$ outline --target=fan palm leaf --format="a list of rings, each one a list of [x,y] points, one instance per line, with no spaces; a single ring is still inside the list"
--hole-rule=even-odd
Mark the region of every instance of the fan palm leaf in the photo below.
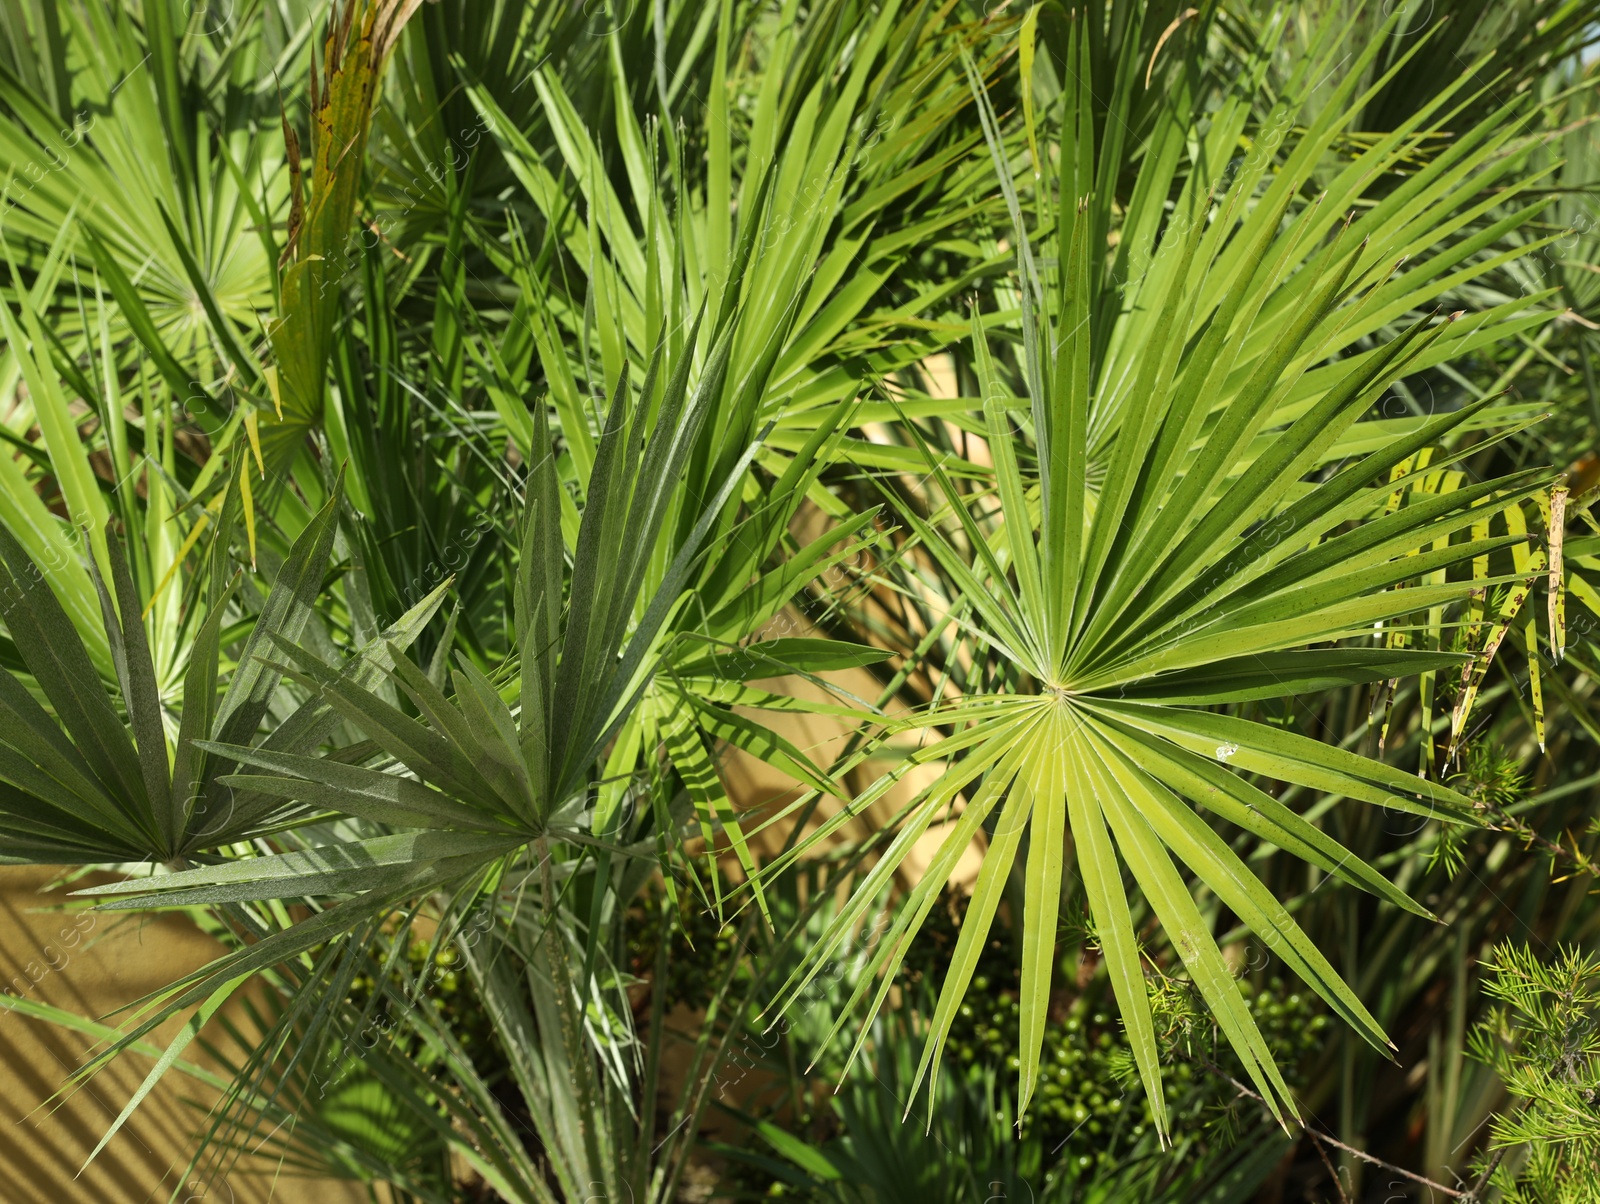
[[[1038,1074],[1070,850],[1157,1126],[1166,1127],[1154,1020],[1123,874],[1130,873],[1260,1095],[1278,1114],[1293,1113],[1287,1090],[1179,866],[1265,940],[1358,1034],[1381,1048],[1388,1038],[1331,964],[1195,808],[1280,844],[1324,871],[1410,911],[1424,912],[1370,866],[1251,782],[1243,773],[1459,824],[1476,822],[1470,800],[1447,787],[1222,708],[1333,683],[1436,673],[1462,664],[1460,653],[1372,646],[1372,628],[1511,581],[1512,572],[1474,576],[1474,561],[1510,567],[1510,550],[1527,544],[1519,532],[1491,536],[1488,524],[1541,489],[1538,472],[1426,493],[1416,454],[1475,420],[1484,404],[1386,428],[1386,439],[1360,422],[1393,379],[1451,353],[1458,316],[1425,315],[1393,328],[1420,295],[1444,286],[1430,259],[1460,260],[1450,245],[1424,258],[1423,274],[1395,293],[1389,258],[1419,237],[1411,219],[1426,211],[1434,227],[1472,203],[1458,182],[1491,162],[1492,129],[1455,166],[1426,171],[1355,220],[1339,223],[1368,166],[1337,172],[1320,204],[1293,205],[1332,135],[1322,122],[1283,146],[1283,166],[1269,181],[1262,157],[1213,195],[1201,160],[1182,186],[1176,212],[1193,220],[1140,226],[1143,215],[1126,213],[1123,235],[1144,228],[1151,254],[1130,299],[1106,278],[1101,249],[1112,210],[1109,180],[1097,171],[1086,88],[1062,92],[1060,200],[1040,200],[1053,227],[1051,260],[1037,260],[1010,184],[993,112],[983,110],[1015,222],[1024,409],[1020,414],[988,348],[989,322],[972,325],[994,487],[963,491],[929,451],[927,476],[942,505],[928,519],[906,509],[930,575],[961,602],[964,637],[1004,666],[1010,689],[972,692],[903,722],[906,730],[948,732],[920,755],[949,764],[908,808],[903,830],[778,999],[788,1007],[863,914],[935,815],[956,811],[926,878],[903,905],[870,970],[882,976],[874,1012],[936,891],[981,828],[988,848],[923,1055],[920,1074],[934,1073],[1008,878],[1020,874],[1019,1115]],[[1342,354],[1357,330],[1378,336],[1368,350]],[[855,801],[879,798],[898,775],[890,774]]]
[[[104,576],[92,558],[86,564],[97,595],[116,684],[109,692],[53,587],[54,574],[31,558],[16,538],[0,526],[0,614],[28,671],[27,679],[0,669],[0,705],[7,722],[0,744],[0,780],[6,824],[0,855],[11,861],[76,864],[154,861],[168,863],[273,829],[298,814],[276,797],[240,793],[222,781],[237,763],[196,746],[202,739],[244,744],[253,739],[277,696],[281,673],[259,659],[278,640],[299,638],[310,622],[333,542],[337,493],[301,534],[251,623],[238,660],[219,699],[226,622],[238,614],[230,605],[239,580],[217,590],[204,612],[179,686],[164,688],[155,671],[142,603],[120,541],[109,531],[104,544],[110,569]],[[350,661],[346,679],[370,685],[396,649],[408,645],[439,607],[440,588]],[[295,708],[261,745],[281,756],[312,751],[333,732],[328,705],[314,696]]]

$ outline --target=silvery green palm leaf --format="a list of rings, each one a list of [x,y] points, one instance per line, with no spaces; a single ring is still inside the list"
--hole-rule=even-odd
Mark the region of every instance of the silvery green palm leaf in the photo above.
[[[125,1037],[94,1066],[174,1012],[199,1006],[195,1028],[249,975],[324,944],[358,951],[382,916],[438,892],[472,897],[512,872],[535,881],[551,943],[535,954],[545,976],[541,1025],[571,1071],[580,1116],[605,1090],[580,1019],[597,999],[591,965],[614,898],[631,899],[655,859],[656,835],[673,837],[682,816],[668,815],[654,833],[594,813],[606,804],[610,755],[665,659],[664,646],[691,606],[704,543],[748,476],[756,447],[747,448],[719,489],[694,507],[695,521],[662,565],[655,562],[669,519],[688,510],[680,483],[703,432],[718,374],[713,370],[691,391],[686,368],[663,381],[652,369],[641,394],[659,403],[649,412],[620,378],[596,454],[571,560],[562,536],[563,500],[552,455],[530,465],[514,599],[516,656],[491,678],[463,656],[447,681],[443,656],[422,667],[391,645],[385,676],[408,706],[395,706],[367,681],[332,666],[288,636],[255,650],[264,671],[284,672],[370,743],[327,755],[226,741],[198,741],[200,750],[241,767],[221,781],[244,796],[356,819],[390,833],[334,841],[94,888],[85,893],[119,907],[228,906],[281,898],[328,900],[309,920],[259,931],[260,939],[182,979],[144,1004]],[[567,904],[567,889],[577,887],[597,899],[585,950],[580,907]],[[580,1143],[567,1152],[607,1175],[605,1154]],[[752,660],[793,661],[803,649],[757,647]],[[657,773],[653,748],[638,753],[647,775]],[[610,857],[624,857],[624,870],[605,877]],[[710,551],[711,564],[728,553],[725,539]],[[542,410],[535,428],[548,440]]]
[[[328,664],[289,635],[251,647],[257,672],[288,672],[314,691],[318,701],[372,743],[347,755],[310,756],[311,748],[247,747],[234,735],[198,745],[208,755],[243,765],[221,783],[248,796],[353,816],[400,832],[178,872],[93,890],[94,895],[141,895],[118,905],[143,907],[313,896],[337,896],[347,901],[208,966],[175,986],[158,1008],[158,1015],[197,1003],[223,983],[355,929],[406,899],[470,879],[528,849],[548,866],[551,842],[602,848],[588,816],[605,749],[626,722],[660,663],[662,633],[684,606],[703,541],[744,479],[756,447],[747,448],[715,494],[703,499],[693,525],[661,572],[651,566],[669,516],[677,513],[678,483],[701,438],[717,371],[690,390],[686,365],[668,380],[651,371],[642,392],[660,403],[652,412],[637,403],[625,375],[619,381],[596,459],[570,565],[562,534],[563,500],[552,454],[530,464],[513,606],[517,653],[492,680],[464,657],[446,682],[442,657],[425,670],[391,647],[386,676],[410,709],[386,700],[373,682]],[[654,591],[640,604],[648,580]]]
[[[26,679],[0,669],[0,809],[5,821],[0,853],[6,860],[62,864],[153,861],[167,863],[272,830],[305,811],[279,798],[232,789],[221,780],[238,762],[200,749],[196,741],[213,740],[248,748],[279,694],[280,672],[258,658],[278,640],[298,639],[311,621],[331,552],[338,491],[295,542],[253,619],[233,604],[238,578],[211,597],[178,682],[163,689],[152,660],[145,603],[134,582],[121,541],[108,528],[102,546],[111,570],[107,584],[92,552],[85,563],[97,590],[116,686],[109,691],[54,589],[55,571],[31,558],[8,529],[0,525],[0,616],[28,672]],[[444,591],[437,590],[351,659],[344,681],[369,685],[379,680],[394,650],[408,645],[438,608]],[[322,700],[313,698],[290,710],[258,747],[264,752],[285,756],[314,750],[338,723]],[[251,622],[238,659],[222,691],[224,624]]]

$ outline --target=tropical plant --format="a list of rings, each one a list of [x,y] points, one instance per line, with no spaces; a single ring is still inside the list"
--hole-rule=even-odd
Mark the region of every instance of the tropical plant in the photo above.
[[[414,1200],[682,1199],[770,1192],[817,1199],[1226,1199],[1359,1197],[1364,1169],[1414,1192],[1516,1200],[1582,1184],[1582,989],[1596,939],[1600,541],[1594,506],[1594,111],[1591,0],[1448,5],[1061,0],[1011,6],[872,0],[567,5],[353,0],[325,5],[11,0],[0,7],[0,713],[0,859],[64,865],[85,906],[187,915],[223,952],[107,1024],[21,992],[8,1005],[93,1040],[78,1080],[126,1054],[154,1060],[90,1156],[121,1134],[171,1071],[205,1096],[185,1178],[219,1182],[260,1158]],[[926,1087],[928,1127],[901,1122]],[[1560,964],[1507,948],[1571,948]]]
[[[988,323],[975,315],[972,335],[996,485],[962,491],[930,450],[927,472],[940,504],[928,521],[903,511],[986,673],[955,702],[920,713],[900,726],[949,732],[911,758],[952,764],[916,801],[895,843],[814,952],[818,961],[853,928],[916,839],[966,792],[959,814],[856,994],[883,976],[870,1010],[882,1006],[904,951],[962,852],[988,823],[989,846],[919,1070],[937,1075],[943,1042],[1024,845],[1019,1114],[1033,1095],[1047,1015],[1068,841],[1158,1128],[1165,1128],[1159,1055],[1121,864],[1126,863],[1257,1089],[1276,1114],[1294,1104],[1173,856],[1370,1043],[1389,1043],[1375,1019],[1295,921],[1185,799],[1410,912],[1423,910],[1380,874],[1235,770],[1461,824],[1475,823],[1472,801],[1457,791],[1272,725],[1210,708],[1285,697],[1337,683],[1376,682],[1459,667],[1460,651],[1372,644],[1373,625],[1409,632],[1419,610],[1441,614],[1512,578],[1485,573],[1491,557],[1525,541],[1521,532],[1489,537],[1489,519],[1542,487],[1531,472],[1444,492],[1429,488],[1418,455],[1480,412],[1483,403],[1421,421],[1360,423],[1393,378],[1449,356],[1458,315],[1413,318],[1387,339],[1380,334],[1425,301],[1485,235],[1438,247],[1440,235],[1474,215],[1476,190],[1517,170],[1517,156],[1498,153],[1515,132],[1502,113],[1383,197],[1340,222],[1417,136],[1408,128],[1380,139],[1327,179],[1315,202],[1296,205],[1336,138],[1365,60],[1303,134],[1284,143],[1282,166],[1268,181],[1269,154],[1253,155],[1230,181],[1207,178],[1248,118],[1215,121],[1179,192],[1172,222],[1160,221],[1178,161],[1146,155],[1133,197],[1150,196],[1157,211],[1123,210],[1115,260],[1103,253],[1116,201],[1118,137],[1097,157],[1086,36],[1073,27],[1059,101],[1060,181],[1047,180],[1031,113],[1025,120],[1040,222],[1053,227],[1053,257],[1036,260],[993,111],[983,104],[993,152],[1012,211],[1020,305],[1020,414],[988,348]],[[1332,29],[1313,46],[1268,120],[1293,120],[1296,81],[1314,80],[1342,46]],[[1472,336],[1530,321],[1515,303],[1476,318]],[[1130,258],[1147,267],[1124,286],[1107,268]],[[1166,118],[1182,131],[1195,119],[1175,103]],[[856,800],[867,802],[899,778],[895,770]],[[1127,70],[1110,109],[1136,86]]]

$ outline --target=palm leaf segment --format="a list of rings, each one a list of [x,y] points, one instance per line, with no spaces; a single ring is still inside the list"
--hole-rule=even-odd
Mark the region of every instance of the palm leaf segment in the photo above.
[[[759,461],[776,475],[841,400],[853,398],[864,368],[880,374],[899,372],[936,351],[963,332],[950,303],[990,262],[952,280],[919,281],[906,268],[916,246],[949,234],[993,203],[977,194],[988,173],[972,151],[978,136],[956,118],[971,100],[947,64],[958,46],[982,47],[986,34],[935,5],[891,2],[865,7],[788,5],[781,35],[771,40],[747,129],[739,113],[742,16],[731,3],[714,7],[715,51],[701,119],[705,172],[701,181],[673,132],[679,122],[669,107],[647,112],[633,97],[656,94],[631,77],[618,41],[583,85],[611,95],[610,112],[586,125],[567,69],[540,65],[527,77],[554,149],[541,148],[500,105],[514,102],[467,77],[465,90],[547,231],[548,247],[521,247],[521,234],[482,240],[481,249],[523,286],[518,312],[499,352],[507,365],[536,356],[551,383],[551,403],[583,473],[593,449],[581,405],[593,338],[609,387],[624,358],[640,366],[652,352],[664,312],[675,332],[703,301],[710,316],[746,306],[726,370],[733,383],[715,420],[736,430],[776,422]],[[914,451],[857,437],[842,440],[837,451],[857,465],[916,470]],[[491,393],[512,434],[522,437],[525,420],[503,385]],[[572,265],[564,273],[531,269],[554,251]],[[704,357],[722,324],[706,321],[696,353]],[[860,421],[892,421],[892,409],[866,404]],[[923,413],[957,406],[921,398]],[[609,145],[621,161],[617,170],[605,169]],[[832,510],[820,488],[813,500]]]
[[[108,524],[104,541],[110,584],[91,553],[85,563],[98,595],[116,683],[109,689],[94,667],[90,650],[53,587],[60,572],[33,559],[10,532],[0,525],[0,614],[28,674],[0,670],[0,860],[57,864],[154,861],[169,862],[270,832],[306,814],[306,806],[226,782],[278,696],[281,672],[261,659],[278,641],[299,639],[310,621],[327,569],[342,491],[335,493],[300,534],[252,621],[236,666],[221,691],[225,623],[242,618],[233,600],[240,580],[214,590],[180,681],[163,689],[152,658],[147,616],[123,548]],[[350,688],[368,688],[381,679],[396,651],[409,645],[438,608],[445,590],[441,586],[349,660],[340,682]],[[341,723],[326,701],[314,695],[294,709],[250,755],[295,757],[314,751]]]
[[[907,514],[971,640],[1008,664],[1015,691],[972,695],[905,724],[950,733],[912,758],[949,768],[908,806],[899,834],[779,997],[792,1005],[892,883],[896,868],[937,817],[952,815],[939,851],[871,957],[846,1016],[878,981],[871,1014],[884,1002],[904,951],[963,853],[985,828],[989,843],[918,1070],[933,1075],[1013,869],[1022,876],[1019,1116],[1037,1081],[1069,846],[1157,1126],[1165,1128],[1158,1045],[1124,873],[1131,874],[1256,1088],[1277,1113],[1294,1106],[1179,865],[1242,920],[1368,1042],[1389,1046],[1377,1022],[1281,905],[1191,803],[1399,907],[1428,915],[1398,888],[1243,773],[1451,822],[1474,823],[1470,801],[1450,789],[1289,731],[1207,708],[1460,665],[1461,655],[1374,646],[1374,624],[1465,600],[1473,587],[1512,579],[1449,579],[1450,568],[1527,541],[1522,533],[1486,538],[1487,520],[1533,493],[1532,475],[1430,494],[1418,488],[1417,453],[1478,418],[1481,407],[1384,428],[1382,439],[1356,425],[1392,379],[1445,355],[1468,322],[1417,319],[1370,351],[1327,359],[1441,288],[1426,262],[1396,288],[1392,267],[1426,229],[1448,225],[1470,191],[1513,165],[1481,153],[1425,170],[1341,230],[1336,218],[1404,139],[1350,168],[1323,202],[1294,211],[1293,199],[1329,146],[1340,104],[1328,105],[1260,197],[1252,197],[1271,156],[1244,170],[1220,199],[1195,170],[1160,241],[1149,225],[1149,267],[1124,296],[1105,286],[1101,264],[1111,212],[1105,175],[1097,179],[1087,87],[1062,95],[1062,212],[1053,215],[1057,272],[1043,276],[1033,258],[995,115],[983,110],[1016,225],[1026,413],[1014,412],[980,318],[972,326],[995,478],[993,492],[962,493],[929,454],[930,476],[948,507],[929,521]],[[1216,163],[1239,136],[1244,118],[1225,109],[1199,157]],[[1138,190],[1164,198],[1177,164],[1146,157]],[[895,770],[817,834],[820,840],[904,775]],[[1474,327],[1513,320],[1510,310],[1469,319]],[[1144,214],[1127,213],[1123,238],[1137,236]],[[1409,295],[1399,311],[1381,317],[1384,304]],[[1451,247],[1430,258],[1460,262]]]

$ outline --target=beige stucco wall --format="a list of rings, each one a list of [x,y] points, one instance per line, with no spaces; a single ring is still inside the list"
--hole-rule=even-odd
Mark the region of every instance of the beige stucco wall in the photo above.
[[[204,1088],[186,1075],[170,1073],[81,1177],[78,1169],[149,1071],[150,1059],[126,1056],[66,1099],[48,1103],[91,1044],[89,1037],[0,1008],[0,1199],[7,1204],[165,1204],[194,1149],[193,1135],[205,1113],[183,1101],[211,1102]],[[107,914],[74,917],[55,909],[67,892],[39,893],[58,873],[48,868],[0,866],[0,988],[89,1017],[100,1018],[216,957],[221,948],[178,915],[121,920]],[[273,1177],[273,1166],[245,1160],[220,1183],[188,1187],[178,1198],[194,1204],[355,1204],[368,1198],[354,1184]],[[158,1033],[162,1046],[177,1031],[177,1020]],[[185,1056],[203,1064],[204,1056],[196,1043]]]

